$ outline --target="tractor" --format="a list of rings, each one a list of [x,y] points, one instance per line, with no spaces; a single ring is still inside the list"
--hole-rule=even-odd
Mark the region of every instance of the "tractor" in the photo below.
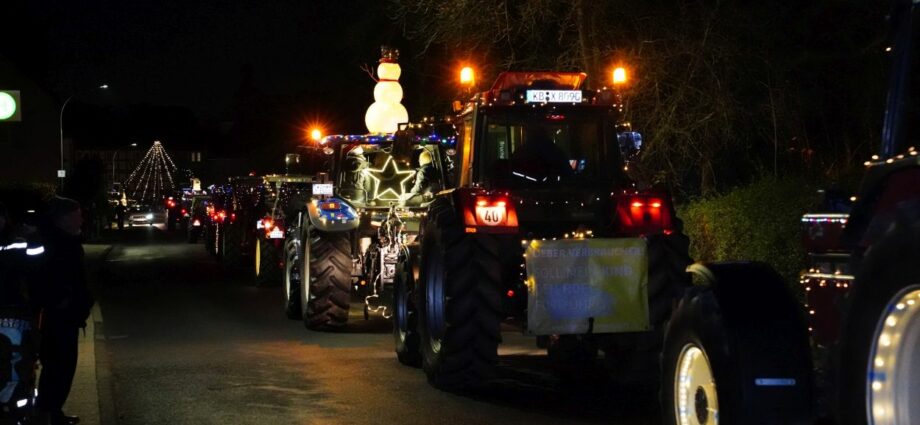
[[[353,296],[364,304],[364,319],[375,313],[388,317],[396,264],[402,247],[414,240],[427,207],[447,179],[448,152],[455,140],[452,125],[431,123],[406,124],[394,134],[327,136],[320,141],[321,151],[328,156],[327,167],[313,182],[310,195],[295,213],[286,213],[285,224],[288,228],[283,252],[285,313],[292,319],[302,319],[307,328],[317,330],[337,330],[346,325]]]
[[[282,254],[288,228],[285,224],[289,217],[296,217],[297,208],[305,205],[305,200],[309,197],[313,178],[308,176],[296,175],[270,175],[264,177],[265,185],[265,191],[261,201],[263,214],[255,221],[255,235],[253,259],[253,278],[256,285],[261,286],[275,285],[282,283],[284,268]]]
[[[920,424],[920,181],[920,158],[914,146],[920,134],[920,120],[916,116],[920,102],[918,55],[920,8],[916,1],[896,0],[891,17],[893,37],[889,48],[893,59],[879,153],[865,163],[867,170],[855,196],[843,198],[824,191],[824,210],[802,216],[804,239],[808,253],[808,267],[800,276],[805,305],[769,265],[751,262],[729,262],[692,265],[694,285],[682,297],[667,327],[662,360],[662,407],[666,424],[793,424],[834,423],[842,425]]]
[[[641,135],[626,121],[621,86],[627,80],[623,68],[614,72],[613,88],[585,89],[585,72],[502,72],[488,91],[474,93],[467,102],[455,102],[452,121],[459,131],[456,148],[448,151],[450,161],[457,164],[443,190],[432,199],[419,225],[419,237],[407,242],[396,266],[393,306],[393,334],[397,358],[403,364],[422,367],[433,387],[450,391],[466,391],[486,384],[496,365],[503,322],[517,327],[544,348],[563,379],[589,370],[582,367],[599,361],[601,350],[614,378],[623,382],[657,382],[657,356],[672,306],[689,283],[685,268],[689,265],[688,244],[667,189],[640,187],[626,172],[641,147]]]

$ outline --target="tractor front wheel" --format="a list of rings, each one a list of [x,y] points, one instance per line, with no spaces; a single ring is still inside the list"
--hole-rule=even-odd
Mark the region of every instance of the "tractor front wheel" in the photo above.
[[[349,234],[344,232],[333,233],[310,230],[304,239],[306,243],[301,260],[300,293],[302,315],[306,328],[314,330],[332,330],[341,329],[347,323],[351,297],[351,277],[352,267],[351,245]]]

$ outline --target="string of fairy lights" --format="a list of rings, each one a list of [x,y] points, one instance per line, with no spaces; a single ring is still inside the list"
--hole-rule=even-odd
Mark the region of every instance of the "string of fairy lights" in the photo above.
[[[158,201],[167,193],[172,191],[175,186],[172,175],[177,169],[176,165],[163,147],[160,141],[155,141],[151,147],[129,176],[125,182],[126,194],[131,198],[140,201]]]

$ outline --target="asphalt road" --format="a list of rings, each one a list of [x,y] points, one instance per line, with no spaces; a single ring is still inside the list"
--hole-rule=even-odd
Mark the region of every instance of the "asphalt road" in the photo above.
[[[535,348],[534,340],[510,330],[505,332],[497,378],[487,388],[474,394],[458,395],[431,389],[421,371],[399,365],[393,353],[389,322],[379,317],[365,322],[356,303],[348,329],[338,334],[307,331],[300,322],[284,319],[279,287],[258,288],[250,285],[248,270],[223,270],[200,244],[191,245],[157,227],[143,227],[107,234],[113,247],[102,266],[98,295],[105,323],[96,332],[101,406],[109,412],[107,422],[122,424],[636,424],[658,424],[659,411],[654,394],[616,387],[599,378],[578,386],[563,384],[551,372],[544,353]]]

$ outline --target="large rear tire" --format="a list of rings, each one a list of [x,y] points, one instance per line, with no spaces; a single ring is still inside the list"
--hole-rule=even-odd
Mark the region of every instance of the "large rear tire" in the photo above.
[[[408,366],[417,367],[421,365],[420,339],[418,329],[418,316],[415,272],[413,268],[413,261],[409,259],[401,259],[397,266],[397,273],[395,277],[393,303],[393,333],[395,350],[399,362]]]
[[[437,199],[430,207],[422,244],[421,269],[419,287],[419,323],[423,368],[431,384],[438,388],[451,391],[464,390],[479,386],[491,375],[491,370],[497,359],[497,348],[501,339],[500,324],[502,309],[500,288],[503,264],[500,239],[492,235],[465,235],[460,218],[447,199]]]
[[[253,257],[253,278],[256,286],[271,286],[280,283],[283,277],[282,273],[282,269],[279,264],[282,258],[278,248],[273,240],[268,240],[261,238],[257,238],[255,242],[255,251]]]
[[[304,239],[307,243],[303,250],[302,270],[309,269],[309,273],[301,275],[301,291],[302,315],[306,328],[314,330],[338,330],[347,324],[351,295],[351,274],[353,267],[352,261],[350,235],[345,232],[323,232],[311,229]]]
[[[222,264],[230,268],[241,267],[243,255],[242,252],[242,244],[243,230],[241,225],[237,223],[230,223],[225,226],[225,230],[222,247],[223,247],[223,252],[221,256]]]
[[[660,381],[659,355],[662,349],[665,328],[675,306],[691,283],[690,275],[685,271],[692,261],[689,255],[689,239],[684,233],[677,231],[669,235],[659,234],[647,236],[648,258],[648,300],[650,332],[607,337],[603,346],[605,357],[604,363],[612,380],[621,387],[640,388],[652,391]]]
[[[870,248],[857,275],[852,292],[848,295],[839,349],[837,423],[848,425],[859,424],[884,424],[903,425],[920,423],[920,222],[896,226],[884,239]]]

